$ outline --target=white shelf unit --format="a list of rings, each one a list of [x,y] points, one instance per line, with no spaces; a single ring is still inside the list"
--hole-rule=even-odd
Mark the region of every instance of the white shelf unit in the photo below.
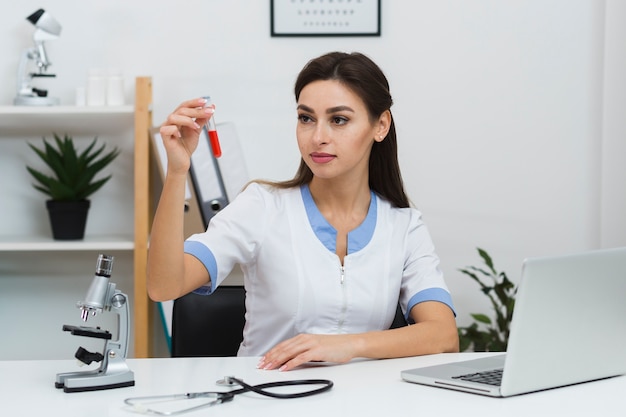
[[[6,346],[0,348],[0,359],[43,358],[57,358],[67,352],[68,344],[79,345],[82,341],[63,333],[55,323],[60,320],[73,320],[75,303],[83,297],[92,277],[98,253],[108,253],[116,256],[112,279],[131,298],[133,314],[131,357],[150,357],[152,329],[150,307],[145,288],[146,257],[150,215],[149,198],[149,130],[152,124],[151,113],[152,87],[150,77],[137,77],[135,85],[135,105],[109,107],[52,106],[48,107],[0,106],[0,191],[0,324],[6,331]],[[47,197],[34,189],[25,165],[46,169],[27,143],[41,145],[41,138],[52,139],[54,133],[71,135],[79,146],[89,143],[95,136],[110,149],[117,146],[122,152],[104,172],[112,175],[111,180],[90,197],[91,203],[84,240],[76,241],[57,241],[52,239],[45,203]],[[24,352],[34,325],[43,338],[35,336],[31,342],[53,347],[33,348],[37,356]],[[31,304],[44,312],[43,316],[15,315],[17,308]],[[55,302],[46,296],[54,292]],[[30,333],[22,332],[24,327],[32,328]],[[58,350],[51,352],[58,343]]]
[[[31,250],[79,250],[99,241],[105,244],[102,249],[121,249],[132,250],[134,245],[133,230],[133,187],[128,178],[133,176],[132,165],[134,152],[133,129],[135,111],[133,106],[107,107],[88,107],[54,106],[46,107],[0,106],[0,156],[2,176],[12,179],[0,186],[5,201],[0,211],[0,251]],[[70,134],[79,145],[85,145],[95,137],[109,148],[115,146],[121,149],[122,153],[106,172],[114,176],[101,190],[90,197],[92,204],[88,219],[88,228],[85,241],[71,242],[53,240],[49,231],[44,203],[47,197],[31,187],[32,179],[25,169],[26,165],[48,170],[27,145],[28,142],[40,147],[42,136],[51,141],[54,132],[60,135]],[[122,222],[112,234],[110,225],[98,227],[99,213],[119,207],[118,196],[125,200],[121,206],[129,215],[113,217],[116,222]],[[104,205],[101,209],[95,204]]]

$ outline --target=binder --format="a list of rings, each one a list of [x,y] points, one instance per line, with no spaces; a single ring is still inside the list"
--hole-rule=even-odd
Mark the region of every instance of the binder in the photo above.
[[[205,127],[202,131],[197,149],[192,156],[190,173],[192,188],[196,198],[205,227],[207,227],[210,219],[235,198],[248,181],[248,176],[242,150],[239,143],[237,132],[233,123],[227,122],[216,124],[222,150],[221,158],[215,158],[210,147],[208,133]]]
[[[227,195],[220,165],[210,149],[208,132],[205,125],[200,134],[198,146],[192,155],[191,159],[190,176],[193,187],[204,225],[208,226],[210,219],[228,204],[229,200]]]
[[[221,158],[216,159],[211,152],[207,130],[203,128],[196,151],[192,155],[191,166],[186,188],[185,221],[185,238],[194,233],[202,232],[206,229],[211,218],[228,204],[243,188],[249,180],[247,169],[242,150],[234,123],[230,122],[217,123],[217,128],[223,153]],[[154,195],[159,196],[165,178],[167,166],[167,154],[158,128],[152,128],[151,133],[151,145],[153,156],[158,174],[158,181],[153,181],[155,185]]]

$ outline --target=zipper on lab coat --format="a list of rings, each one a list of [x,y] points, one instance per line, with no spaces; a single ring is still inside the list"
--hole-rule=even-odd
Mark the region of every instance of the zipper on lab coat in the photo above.
[[[347,309],[347,296],[345,284],[345,267],[341,264],[340,271],[340,282],[342,294],[341,316],[338,322],[338,327],[340,331],[343,327],[345,320]]]

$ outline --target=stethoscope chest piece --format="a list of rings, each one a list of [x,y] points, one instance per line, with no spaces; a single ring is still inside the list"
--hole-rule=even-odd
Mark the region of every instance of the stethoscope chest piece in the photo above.
[[[237,385],[238,385],[231,379],[236,377],[229,376],[225,376],[225,377],[216,381],[216,385],[220,386],[229,387],[233,387]]]

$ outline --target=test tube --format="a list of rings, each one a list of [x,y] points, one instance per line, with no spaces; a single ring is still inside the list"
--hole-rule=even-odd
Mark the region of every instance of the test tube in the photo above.
[[[206,127],[209,139],[210,146],[213,154],[215,158],[221,157],[222,153],[216,128],[214,117],[212,117],[206,122]],[[205,108],[211,106],[212,104],[210,96],[206,96],[202,97],[206,100]]]

